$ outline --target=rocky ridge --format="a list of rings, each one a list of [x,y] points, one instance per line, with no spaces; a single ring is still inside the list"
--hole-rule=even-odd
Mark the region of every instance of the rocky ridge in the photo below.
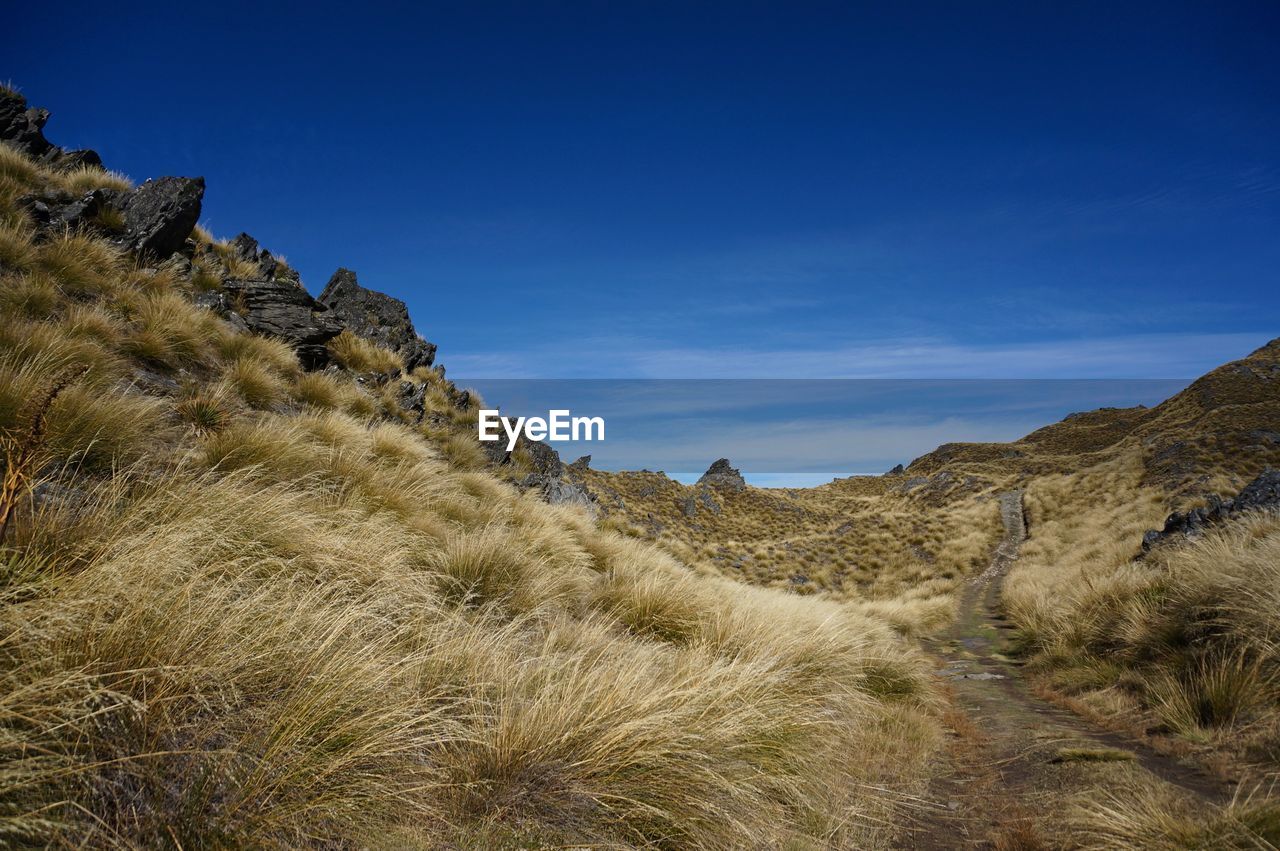
[[[308,292],[297,273],[245,232],[219,248],[193,238],[206,188],[204,178],[167,176],[149,180],[134,189],[114,188],[103,170],[103,185],[79,195],[53,190],[18,199],[42,240],[73,230],[97,236],[136,256],[143,268],[170,267],[190,276],[194,264],[209,259],[222,272],[215,286],[205,289],[194,288],[193,301],[218,315],[241,332],[273,337],[291,345],[306,370],[336,369],[326,344],[345,330],[401,356],[406,373],[434,366],[437,347],[417,333],[403,301],[359,284],[355,271],[339,267],[317,299]],[[29,106],[23,95],[0,86],[0,142],[59,171],[102,169],[102,158],[92,150],[66,150],[50,142],[43,133],[50,111]],[[515,449],[531,459],[532,472],[517,481],[521,486],[538,491],[548,502],[593,505],[593,499],[551,446],[522,439]],[[411,419],[423,418],[425,387],[396,374],[357,377],[357,381],[381,384],[399,380],[396,399]],[[463,410],[471,404],[470,393],[443,379],[443,366],[435,369],[453,403]],[[483,446],[496,467],[509,464],[513,454]],[[226,256],[209,257],[222,250]]]

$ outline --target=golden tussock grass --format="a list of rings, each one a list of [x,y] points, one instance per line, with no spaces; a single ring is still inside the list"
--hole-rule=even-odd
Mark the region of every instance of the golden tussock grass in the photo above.
[[[348,331],[344,331],[327,344],[331,354],[340,365],[354,372],[382,374],[403,371],[403,360],[396,353],[375,344]]]
[[[1280,806],[1269,788],[1255,785],[1246,786],[1225,804],[1218,805],[1197,801],[1178,791],[1148,783],[1135,783],[1113,793],[1092,794],[1075,803],[1071,813],[1073,839],[1078,847],[1103,851],[1126,851],[1137,847],[1157,851],[1190,851],[1194,849],[1218,849],[1242,851],[1268,851],[1280,846]]]
[[[818,595],[841,600],[867,614],[891,622],[902,634],[926,634],[948,623],[954,615],[954,591],[964,579],[985,566],[1001,530],[996,502],[986,494],[925,507],[915,497],[891,489],[885,480],[872,477],[850,478],[812,489],[722,491],[682,485],[657,473],[611,473],[589,470],[582,474],[610,512],[607,522],[630,535],[651,538],[702,573],[805,595]]]
[[[421,371],[429,416],[420,424],[400,413],[388,388],[362,389],[348,372],[304,373],[286,344],[236,333],[186,297],[233,272],[210,251],[190,278],[174,268],[140,269],[98,240],[72,233],[37,245],[20,216],[7,209],[0,238],[0,429],[20,430],[27,405],[73,367],[77,376],[50,404],[40,464],[31,466],[6,449],[5,462],[24,465],[0,566],[0,753],[0,834],[13,843],[58,847],[281,847],[367,844],[373,836],[399,847],[872,847],[888,843],[899,799],[887,788],[916,788],[922,756],[936,746],[925,664],[881,618],[835,603],[698,575],[661,549],[611,532],[577,509],[549,506],[497,478],[471,431],[475,416],[433,370]],[[349,335],[334,347],[350,371],[399,369],[394,355]],[[0,148],[0,192],[63,179]]]
[[[1037,483],[1028,493],[1033,533],[1007,583],[1004,604],[1019,627],[1033,665],[1052,686],[1083,701],[1102,716],[1145,718],[1148,726],[1180,736],[1198,746],[1224,753],[1237,765],[1274,765],[1280,758],[1280,597],[1280,518],[1272,514],[1246,517],[1178,547],[1161,547],[1144,559],[1134,560],[1143,530],[1160,525],[1165,512],[1161,495],[1137,486],[1138,466],[1118,463],[1073,477]],[[1088,500],[1072,494],[1111,494],[1110,498]]]

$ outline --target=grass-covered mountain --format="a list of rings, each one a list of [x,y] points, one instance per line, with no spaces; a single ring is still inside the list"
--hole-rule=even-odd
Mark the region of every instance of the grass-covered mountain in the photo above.
[[[1187,802],[1130,774],[1073,783],[1083,796],[1039,833],[988,825],[997,847],[1133,847],[1274,847],[1280,816],[1265,781],[1280,765],[1278,522],[1266,511],[1214,511],[1196,539],[1173,535],[1143,553],[1143,536],[1169,515],[1233,494],[1280,457],[1280,345],[1215,371],[1157,408],[1082,413],[1009,445],[947,445],[886,477],[856,477],[801,491],[746,487],[726,462],[693,488],[654,473],[607,473],[562,463],[541,443],[487,452],[475,438],[477,395],[450,382],[402,305],[341,268],[315,297],[285,260],[244,234],[221,241],[198,226],[204,181],[170,176],[134,186],[89,151],[63,151],[43,137],[47,114],[0,90],[0,700],[0,842],[17,847],[828,848],[914,847],[910,825],[953,808],[935,792],[957,740],[978,741],[916,638],[937,639],[988,564],[1007,563],[1011,498],[1023,493],[1027,534],[999,601],[1015,626],[1018,658],[1044,693],[1101,723],[1151,738],[1188,760],[1250,781],[1240,802]]]

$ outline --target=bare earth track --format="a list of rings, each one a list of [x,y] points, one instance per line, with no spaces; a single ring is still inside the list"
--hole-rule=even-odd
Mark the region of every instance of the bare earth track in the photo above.
[[[944,692],[951,703],[945,716],[952,733],[944,765],[939,766],[926,798],[898,846],[907,849],[1011,848],[1057,847],[1048,826],[1063,809],[1070,797],[1117,780],[1121,771],[1142,771],[1202,799],[1220,801],[1230,797],[1230,789],[1220,781],[1128,737],[1097,728],[1068,712],[1031,694],[1015,660],[1009,657],[1011,625],[1000,615],[998,603],[1004,579],[1027,535],[1020,490],[1000,496],[1004,534],[987,569],[965,588],[954,625],[939,638],[924,642],[924,648],[937,659]],[[1099,758],[1083,760],[1063,755],[1095,754]]]

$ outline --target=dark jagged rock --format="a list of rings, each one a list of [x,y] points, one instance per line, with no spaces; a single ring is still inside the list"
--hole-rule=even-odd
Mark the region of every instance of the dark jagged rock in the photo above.
[[[1169,515],[1161,530],[1148,530],[1143,536],[1142,553],[1149,552],[1152,548],[1172,541],[1198,537],[1208,528],[1250,511],[1273,510],[1280,508],[1280,470],[1266,469],[1243,489],[1234,499],[1224,501],[1216,495],[1210,496],[1206,505],[1186,512],[1175,512]]]
[[[546,501],[553,505],[564,504],[580,505],[594,510],[595,498],[566,468],[555,449],[548,444],[537,441],[522,441],[521,446],[528,452],[533,470],[521,483],[525,487],[538,490]]]
[[[15,92],[5,90],[0,92],[0,138],[14,148],[32,157],[42,158],[55,147],[44,137],[43,129],[49,117],[48,110],[28,107],[25,97]]]
[[[49,110],[29,107],[25,98],[21,94],[5,89],[0,89],[0,141],[25,154],[61,169],[69,169],[84,166],[102,166],[102,160],[96,152],[88,149],[67,151],[49,142],[42,131],[50,116]]]
[[[319,301],[331,310],[347,328],[357,335],[398,353],[404,361],[406,371],[411,371],[419,366],[430,367],[434,361],[436,346],[419,336],[412,323],[405,302],[359,285],[355,272],[340,267],[331,278],[319,297]]]
[[[95,220],[108,205],[109,192],[97,188],[78,198],[63,194],[29,195],[19,199],[19,206],[26,211],[31,220],[39,229],[60,231],[68,229],[73,230],[96,225]]]
[[[705,484],[715,487],[736,491],[744,490],[746,483],[739,471],[732,467],[728,459],[722,458],[714,462],[697,482],[697,484]]]
[[[75,150],[62,151],[57,160],[57,166],[64,170],[93,167],[102,168],[103,162],[99,154],[91,149],[79,149]]]
[[[531,470],[519,483],[522,487],[537,491],[549,504],[576,504],[595,511],[597,499],[582,483],[573,467],[564,465],[557,451],[547,443],[527,440],[521,435],[517,440],[516,451],[524,450],[530,460]],[[511,454],[506,451],[506,445],[503,440],[481,443],[482,449],[492,465],[501,466],[511,462]]]
[[[905,472],[904,466],[900,463],[889,470],[885,475],[892,476],[896,476],[903,475]]]
[[[304,368],[317,370],[329,362],[329,354],[325,344],[342,331],[342,324],[307,292],[299,283],[289,280],[258,280],[226,279],[223,285],[235,313],[239,315],[251,331],[283,340],[293,346]]]
[[[118,208],[124,216],[124,234],[116,241],[119,245],[141,255],[166,258],[180,249],[198,222],[205,185],[204,178],[163,177],[148,181],[131,193],[108,193],[109,200],[113,201],[119,196]]]
[[[415,421],[421,422],[425,414],[425,400],[427,389],[426,384],[416,384],[410,381],[400,381],[396,398],[401,408],[414,417]]]
[[[233,256],[243,261],[255,264],[260,271],[261,279],[285,278],[300,282],[300,278],[297,272],[291,269],[265,248],[260,246],[257,240],[243,231],[229,242]]]
[[[722,509],[721,505],[714,496],[710,487],[704,485],[697,488],[695,492],[688,495],[679,503],[680,510],[686,517],[692,517],[696,515],[701,507],[716,515],[720,514]]]

